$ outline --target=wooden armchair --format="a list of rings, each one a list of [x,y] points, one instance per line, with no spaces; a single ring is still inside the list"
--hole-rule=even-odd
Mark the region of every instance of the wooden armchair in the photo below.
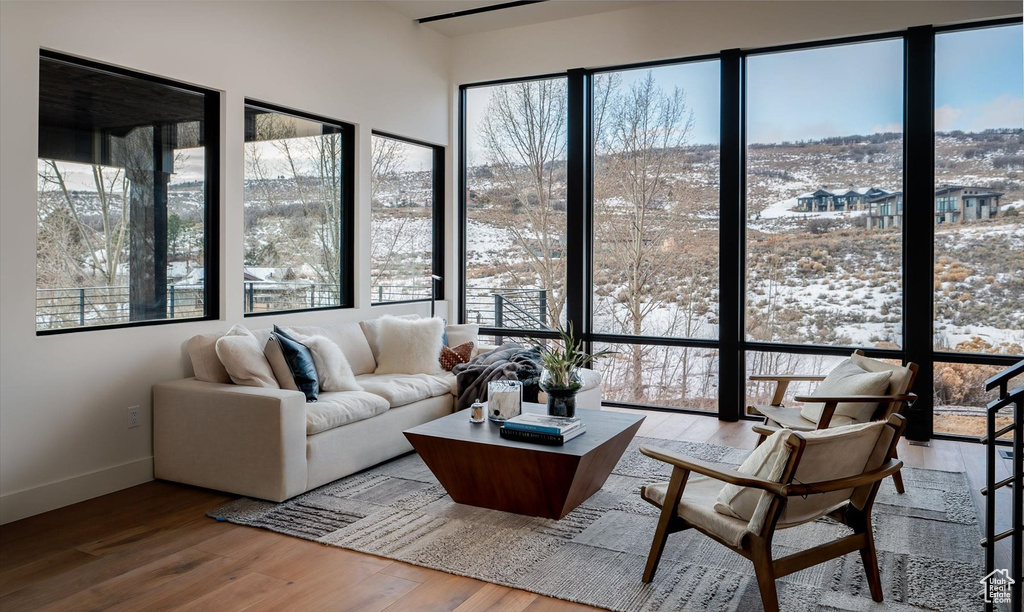
[[[660,508],[661,512],[643,577],[645,583],[653,580],[669,534],[693,528],[752,561],[765,611],[772,612],[779,610],[776,579],[855,551],[860,551],[873,601],[882,602],[883,595],[871,524],[871,511],[881,480],[899,471],[903,463],[891,457],[906,422],[901,415],[890,415],[887,421],[807,433],[783,432],[771,442],[785,453],[778,456],[781,473],[777,481],[721,468],[668,451],[646,446],[640,447],[643,454],[673,465],[670,482],[647,485],[641,489],[642,498]],[[852,528],[854,533],[827,543],[777,559],[772,559],[772,540],[776,530],[796,527],[826,515]],[[761,491],[754,510],[748,514],[732,514],[732,507],[722,511],[720,494],[725,483]],[[689,478],[694,471],[704,477]]]
[[[790,383],[799,381],[822,382],[827,378],[823,375],[753,375],[748,380],[776,383],[771,405],[747,406],[747,414],[765,417],[764,426],[753,428],[759,435],[758,444],[762,443],[766,437],[778,429],[785,428],[797,431],[808,431],[877,420],[885,420],[893,414],[901,413],[904,408],[918,399],[911,391],[919,369],[918,364],[910,363],[904,367],[865,357],[863,351],[857,349],[850,358],[853,364],[868,373],[891,372],[888,388],[883,395],[841,395],[821,394],[817,390],[809,395],[795,396],[795,400],[802,403],[823,403],[819,419],[808,420],[799,408],[783,406],[783,401]],[[840,407],[851,403],[878,404],[869,419],[860,419],[836,413]],[[901,474],[897,472],[892,476],[898,493],[904,493],[905,489]]]

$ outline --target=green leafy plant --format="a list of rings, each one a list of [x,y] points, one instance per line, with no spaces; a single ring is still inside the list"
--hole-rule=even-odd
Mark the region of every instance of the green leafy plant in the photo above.
[[[589,365],[598,358],[615,353],[615,351],[606,350],[588,354],[583,350],[582,341],[575,337],[571,321],[566,329],[557,324],[555,329],[559,337],[558,342],[543,343],[537,340],[531,340],[539,352],[541,364],[548,374],[548,387],[557,389],[578,390],[583,384],[577,375],[579,369]]]

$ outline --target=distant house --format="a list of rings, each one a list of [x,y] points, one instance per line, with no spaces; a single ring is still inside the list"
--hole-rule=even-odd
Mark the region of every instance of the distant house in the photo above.
[[[868,203],[868,229],[884,229],[900,226],[903,212],[903,195],[901,190],[871,198]]]
[[[999,204],[999,199],[1003,194],[986,187],[972,186],[944,185],[935,191],[935,225],[946,223],[955,223],[966,221],[989,219],[998,216]]]
[[[797,197],[797,210],[804,212],[818,212],[857,211],[866,210],[869,200],[890,193],[886,190],[875,187],[848,189],[820,189],[814,192],[803,194]]]
[[[996,192],[987,187],[971,186],[957,186],[945,185],[935,190],[935,204],[934,213],[936,225],[976,220],[988,219],[998,216],[999,198],[1004,194]],[[883,229],[900,226],[903,212],[903,197],[902,190],[869,199],[868,205],[868,228],[873,229]]]

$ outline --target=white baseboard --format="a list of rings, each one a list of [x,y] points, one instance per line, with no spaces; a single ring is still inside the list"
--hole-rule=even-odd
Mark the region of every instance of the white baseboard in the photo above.
[[[0,496],[0,525],[83,501],[153,480],[153,457],[147,457],[119,465],[32,488],[10,493]]]

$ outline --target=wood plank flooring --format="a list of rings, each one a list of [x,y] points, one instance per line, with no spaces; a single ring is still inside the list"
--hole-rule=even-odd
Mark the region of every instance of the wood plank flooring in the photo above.
[[[354,611],[575,612],[593,608],[257,529],[213,521],[204,513],[232,498],[225,494],[155,481],[0,527],[0,608],[5,612],[24,610],[242,610],[253,611],[306,610]],[[723,423],[711,417],[648,412],[640,436],[702,442],[749,448],[757,441],[749,422]],[[900,456],[908,466],[967,471],[980,513],[985,499],[976,491],[984,484],[984,446],[934,440],[928,448],[900,444]],[[1010,461],[1000,460],[1000,478],[1009,475]],[[1000,548],[1000,560],[1008,567],[1008,545]]]

